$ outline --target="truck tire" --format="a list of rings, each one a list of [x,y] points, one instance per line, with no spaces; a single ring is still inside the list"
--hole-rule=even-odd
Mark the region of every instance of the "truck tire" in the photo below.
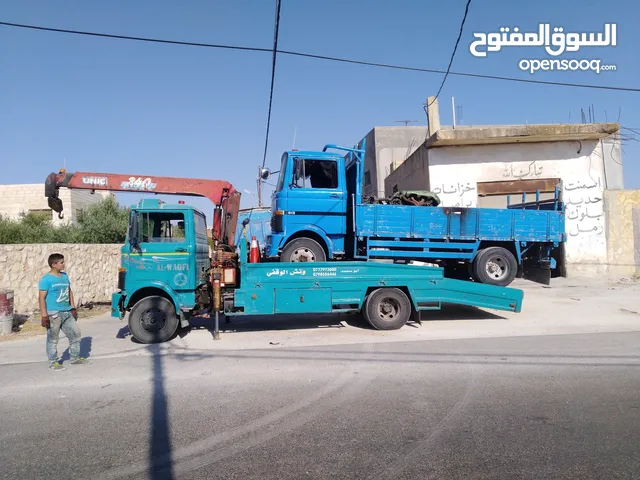
[[[132,309],[129,316],[129,328],[133,336],[139,341],[144,344],[161,343],[170,339],[176,331],[179,323],[173,303],[164,297],[158,296],[150,296],[142,299],[135,304]]]
[[[280,257],[280,262],[326,262],[326,255],[324,250],[318,242],[309,238],[302,237],[293,240],[285,246]]]
[[[371,326],[378,330],[395,330],[400,328],[405,325],[410,318],[412,310],[410,301],[406,294],[401,290],[396,288],[381,288],[374,291],[368,296],[363,309],[365,318]]]
[[[500,286],[507,286],[514,280],[517,274],[518,266],[515,256],[508,250],[502,247],[489,247],[478,252],[473,262],[473,276],[475,280],[481,283]]]

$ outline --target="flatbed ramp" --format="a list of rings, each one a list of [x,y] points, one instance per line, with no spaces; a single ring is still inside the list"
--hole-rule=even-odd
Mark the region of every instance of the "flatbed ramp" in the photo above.
[[[241,268],[242,285],[233,293],[233,299],[225,300],[225,315],[263,315],[317,313],[362,312],[367,321],[376,329],[391,330],[400,328],[420,311],[439,310],[443,303],[457,304],[506,311],[521,312],[524,293],[518,289],[445,278],[443,268],[429,266],[355,262],[285,263],[242,263]]]

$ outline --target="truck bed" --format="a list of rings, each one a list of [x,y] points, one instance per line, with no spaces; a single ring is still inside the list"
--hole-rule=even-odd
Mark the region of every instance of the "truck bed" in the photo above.
[[[442,268],[416,265],[392,265],[373,262],[319,262],[310,264],[292,263],[242,264],[242,286],[234,292],[234,311],[226,308],[225,315],[252,315],[360,311],[367,295],[372,289],[382,287],[398,287],[408,293],[416,311],[439,310],[443,302],[515,312],[521,312],[523,294],[521,290],[445,278]]]
[[[359,251],[358,258],[395,258],[406,257],[409,252],[412,258],[442,258],[465,259],[473,257],[481,242],[562,242],[565,236],[564,212],[553,210],[436,207],[392,205],[357,205],[356,210],[356,237],[367,238],[366,251]]]
[[[499,241],[512,240],[537,242],[546,241],[561,241],[565,232],[562,212],[545,210],[442,207],[427,207],[396,205],[358,205],[356,219],[357,236],[380,237],[457,239],[468,240],[481,239]]]

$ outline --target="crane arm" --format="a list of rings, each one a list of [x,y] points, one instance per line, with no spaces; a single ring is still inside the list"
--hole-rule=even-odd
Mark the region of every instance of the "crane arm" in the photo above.
[[[61,169],[60,173],[50,173],[45,182],[45,196],[48,200],[49,207],[60,215],[63,209],[62,201],[59,197],[59,188],[96,190],[196,196],[208,198],[216,207],[214,211],[214,221],[212,232],[214,238],[232,246],[240,202],[240,194],[228,181],[173,177],[158,177],[154,176],[88,172],[67,172]]]

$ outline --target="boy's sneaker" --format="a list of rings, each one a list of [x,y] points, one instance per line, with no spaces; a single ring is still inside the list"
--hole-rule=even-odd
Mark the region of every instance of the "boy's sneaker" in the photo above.
[[[56,361],[54,362],[52,362],[49,367],[52,370],[57,371],[61,371],[66,369],[60,362]]]
[[[79,358],[70,361],[70,364],[77,365],[87,365],[91,364],[91,361],[83,357],[77,357]]]

